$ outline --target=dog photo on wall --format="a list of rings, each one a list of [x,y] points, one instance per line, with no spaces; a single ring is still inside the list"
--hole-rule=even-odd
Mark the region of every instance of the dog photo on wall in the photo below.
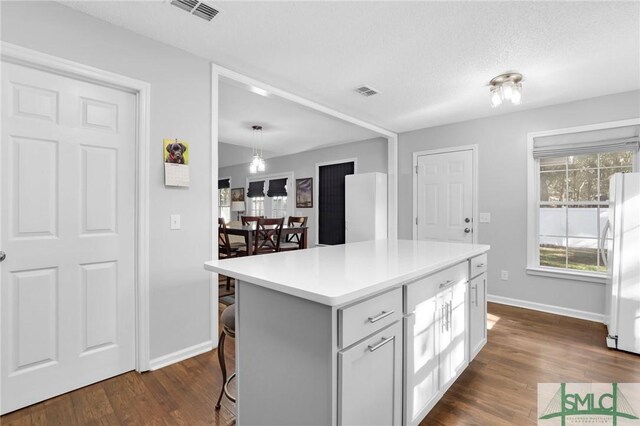
[[[189,187],[189,144],[184,141],[180,141],[176,138],[174,139],[163,139],[163,155],[165,171],[165,186],[174,186]]]

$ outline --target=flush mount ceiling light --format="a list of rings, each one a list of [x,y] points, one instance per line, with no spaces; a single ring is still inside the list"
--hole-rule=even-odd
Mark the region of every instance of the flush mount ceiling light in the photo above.
[[[250,173],[254,174],[265,171],[265,162],[263,157],[262,126],[258,125],[252,125],[252,160],[250,164]]]
[[[521,73],[505,73],[493,78],[490,82],[491,103],[493,108],[500,106],[505,101],[509,101],[515,105],[519,105],[521,101],[522,83],[523,77]]]

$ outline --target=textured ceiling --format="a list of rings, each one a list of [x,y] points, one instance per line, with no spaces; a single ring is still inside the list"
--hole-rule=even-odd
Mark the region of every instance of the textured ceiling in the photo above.
[[[515,70],[524,74],[523,104],[517,109],[527,109],[640,88],[640,2],[403,2],[243,2],[211,2],[222,11],[212,22],[201,21],[167,2],[114,2],[89,1],[64,4],[99,18],[209,59],[216,63],[393,131],[403,131],[513,111],[515,106],[490,109],[487,82],[494,76],[508,70]],[[378,89],[381,94],[368,98],[357,95],[352,90],[364,83]]]
[[[219,87],[219,140],[225,143],[251,147],[253,142],[252,125],[262,125],[264,149],[276,154],[282,155],[309,150],[323,146],[363,140],[380,136],[370,131],[274,96],[267,97],[256,94],[241,86],[221,80]]]

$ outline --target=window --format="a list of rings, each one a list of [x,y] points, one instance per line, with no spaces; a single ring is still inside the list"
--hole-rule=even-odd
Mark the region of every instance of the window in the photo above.
[[[230,188],[219,189],[219,217],[224,218],[226,224],[229,222],[231,217],[231,198],[230,194],[231,192]]]
[[[610,242],[602,233],[608,220],[609,210],[609,178],[614,174],[636,171],[638,166],[640,118],[622,121],[528,134],[529,165],[528,192],[528,253],[527,272],[533,274],[605,283],[606,269],[602,257]]]
[[[633,151],[619,151],[598,153],[539,158],[539,191],[538,234],[539,266],[581,271],[604,272],[605,268],[598,250],[600,246],[601,231],[607,219],[609,192],[609,177],[615,173],[632,171],[633,163]]]
[[[286,217],[288,213],[287,206],[287,198],[288,194],[287,189],[288,178],[273,178],[268,180],[268,190],[267,195],[270,200],[270,208],[271,212],[270,217],[277,218]]]
[[[230,178],[224,178],[218,180],[219,213],[219,217],[223,218],[227,224],[230,221],[231,215],[231,197],[230,182]]]
[[[259,197],[252,197],[250,203],[250,208],[249,215],[252,216],[263,216],[265,215],[264,202],[265,198],[266,197],[263,196]]]
[[[248,188],[247,195],[249,199],[248,214],[254,216],[263,216],[273,218],[284,218],[293,214],[292,207],[287,201],[290,182],[295,182],[292,173],[288,173],[284,175],[272,176],[264,176],[256,180],[248,180]]]
[[[271,198],[272,210],[272,217],[276,218],[287,217],[287,196],[277,196]]]

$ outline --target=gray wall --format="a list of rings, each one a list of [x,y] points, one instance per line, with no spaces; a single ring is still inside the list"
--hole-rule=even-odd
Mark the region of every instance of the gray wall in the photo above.
[[[412,153],[417,151],[472,144],[479,144],[479,212],[491,212],[491,224],[479,224],[479,242],[492,245],[489,255],[489,294],[602,314],[604,310],[604,285],[600,284],[526,275],[527,209],[527,133],[640,117],[640,92],[634,91],[548,107],[408,132],[399,135],[399,238],[412,238]],[[509,270],[509,281],[500,281],[500,270]]]
[[[357,173],[378,172],[387,173],[387,141],[382,137],[373,139],[335,146],[284,156],[271,158],[266,160],[266,171],[264,175],[269,175],[288,172],[294,172],[294,179],[309,177],[316,179],[315,174],[316,163],[320,163],[344,159],[357,158]],[[248,170],[249,157],[244,164],[220,168],[218,173],[219,177],[231,177],[231,188],[246,187],[246,179],[249,175]],[[316,243],[316,221],[317,205],[312,208],[294,209],[295,215],[308,216],[309,234],[309,247],[313,247]],[[290,200],[295,203],[295,194],[292,192]],[[252,178],[262,176],[258,175],[251,175]]]
[[[253,151],[251,147],[247,147],[220,142],[218,143],[218,168],[248,163]],[[263,151],[263,158],[270,158],[279,155],[269,151]]]
[[[2,40],[53,55],[151,83],[150,194],[150,351],[152,359],[210,340],[210,302],[209,274],[203,270],[203,262],[210,258],[211,235],[210,231],[211,175],[210,65],[208,61],[143,37],[52,2],[2,2]],[[191,187],[187,189],[166,188],[163,184],[162,139],[166,137],[183,139],[190,142],[191,153],[190,158]],[[169,231],[169,216],[172,212],[182,214],[182,230]]]

